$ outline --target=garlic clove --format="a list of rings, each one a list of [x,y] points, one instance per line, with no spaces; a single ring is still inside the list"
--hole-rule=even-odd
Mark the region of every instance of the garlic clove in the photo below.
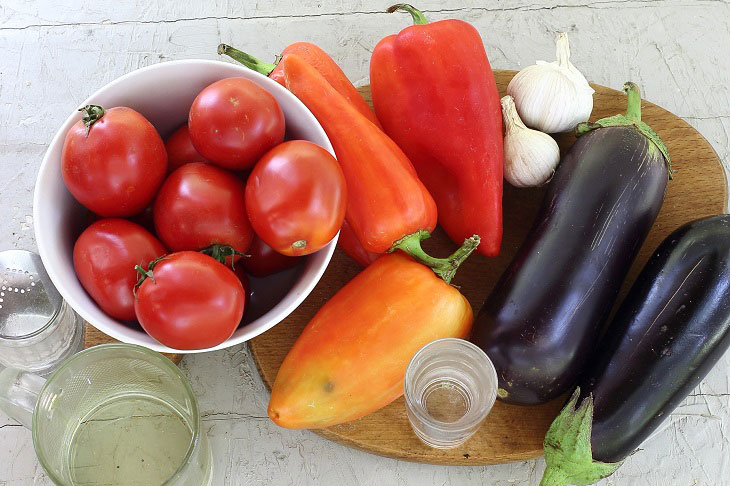
[[[593,90],[585,78],[570,61],[570,51],[567,33],[558,33],[556,40],[556,62],[537,61],[535,65],[529,66],[520,71],[509,83],[507,93],[514,98],[518,113],[527,126],[548,133],[556,133],[574,129],[577,124],[588,120],[593,108]]]
[[[512,97],[508,95],[501,99],[502,110],[505,129],[504,146],[504,177],[512,185],[518,187],[533,187],[542,185],[550,180],[560,159],[560,153],[558,145],[552,137],[539,131],[528,128],[521,120]]]

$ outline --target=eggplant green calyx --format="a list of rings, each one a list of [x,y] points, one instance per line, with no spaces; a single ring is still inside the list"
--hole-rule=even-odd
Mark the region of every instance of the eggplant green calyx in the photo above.
[[[583,399],[579,407],[575,408],[581,392],[577,387],[571,398],[551,425],[546,434],[544,441],[544,453],[547,466],[539,486],[591,485],[614,473],[624,462],[606,463],[593,460],[590,440],[593,416],[593,400],[591,395]]]
[[[104,116],[104,110],[102,106],[96,105],[87,105],[77,110],[85,113],[82,118],[82,121],[86,127],[85,137],[88,137],[90,129],[93,124]]]
[[[466,259],[478,246],[480,242],[480,237],[476,235],[466,239],[460,248],[447,258],[436,258],[429,255],[422,249],[420,242],[430,237],[430,232],[421,230],[406,236],[395,242],[388,253],[398,250],[402,251],[428,267],[437,275],[447,283],[450,283],[459,267]]]
[[[588,122],[580,123],[576,128],[576,136],[579,137],[595,129],[616,126],[633,126],[641,132],[664,157],[668,172],[668,178],[672,180],[672,171],[670,157],[665,144],[651,127],[641,120],[641,100],[639,87],[634,82],[626,82],[623,88],[628,97],[627,108],[626,114],[619,114],[609,117],[601,119],[595,122]]]
[[[246,257],[250,257],[250,256],[237,251],[232,246],[215,244],[199,252],[205,255],[210,256],[220,263],[226,265],[227,258],[230,257],[230,267],[234,269],[234,256]]]
[[[146,271],[141,265],[135,265],[134,269],[136,270],[139,275],[139,279],[135,284],[133,288],[133,294],[136,300],[136,291],[142,284],[146,279],[150,279],[154,283],[154,275],[153,270],[156,265],[161,261],[166,259],[168,255],[164,255],[160,257],[151,261],[148,265]]]
[[[409,4],[395,4],[390,7],[385,11],[388,13],[392,13],[401,10],[405,11],[411,14],[415,25],[424,25],[429,23],[421,11]]]
[[[277,60],[275,64],[266,63],[246,53],[226,44],[220,44],[217,49],[217,53],[220,55],[226,55],[250,69],[266,76],[268,76],[275,68],[281,58],[280,56],[277,56]]]

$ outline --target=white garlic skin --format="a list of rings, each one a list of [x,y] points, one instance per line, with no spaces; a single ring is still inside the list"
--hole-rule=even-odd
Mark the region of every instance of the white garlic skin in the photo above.
[[[505,130],[504,145],[504,178],[512,185],[518,187],[534,187],[542,185],[550,180],[560,160],[560,153],[558,145],[552,137],[542,132],[528,128],[521,120],[517,112],[513,98],[508,95],[501,99]]]
[[[540,61],[521,70],[509,83],[507,93],[514,98],[518,113],[527,126],[549,134],[572,130],[580,123],[588,120],[593,108],[593,90],[585,78],[569,61],[570,51],[566,33],[558,33],[556,41],[556,56],[558,60],[551,63]]]

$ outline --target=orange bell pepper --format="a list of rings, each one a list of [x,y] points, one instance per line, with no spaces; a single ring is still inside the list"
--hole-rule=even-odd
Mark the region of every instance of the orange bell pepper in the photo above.
[[[318,120],[327,134],[334,148],[336,156],[345,176],[348,192],[346,220],[365,251],[381,254],[392,249],[399,240],[420,231],[432,231],[436,224],[437,215],[436,204],[403,151],[381,130],[367,119],[314,68],[298,55],[290,53],[284,55],[278,65],[282,70],[286,87],[305,104]],[[226,52],[235,59],[240,59],[248,68],[257,69],[246,54],[230,48]]]
[[[332,87],[344,97],[362,114],[378,127],[382,128],[374,112],[334,60],[323,50],[314,44],[306,42],[298,42],[286,47],[278,59],[289,53],[296,54],[313,67],[323,76]],[[218,54],[227,55],[235,60],[285,86],[285,74],[283,68],[279,63],[273,64],[265,63],[245,53],[225,44],[220,44],[218,48]]]
[[[293,53],[298,55],[317,70],[337,92],[347,99],[360,113],[377,126],[382,129],[381,125],[372,109],[367,103],[334,60],[320,48],[313,44],[306,42],[297,42],[284,49],[282,55]],[[227,55],[250,68],[267,76],[285,87],[285,79],[283,67],[277,64],[268,64],[225,44],[219,44],[218,53]],[[372,262],[378,256],[365,250],[345,222],[342,229],[337,245],[347,254],[358,262],[363,267]]]
[[[418,177],[408,158],[392,140],[356,110],[312,67],[295,54],[286,54],[280,63],[285,71],[286,87],[304,103],[321,123],[332,144],[347,181],[348,197],[346,217],[353,231],[365,250],[375,253],[383,253],[391,249],[397,240],[421,230],[432,231],[436,224],[437,212],[435,202]]]
[[[411,358],[420,348],[434,340],[447,337],[466,338],[472,325],[473,313],[469,302],[457,289],[447,283],[454,271],[479,243],[479,237],[467,239],[463,247],[449,258],[431,264],[450,269],[445,282],[425,266],[399,251],[381,256],[345,286],[323,306],[305,328],[280,367],[273,387],[268,409],[269,417],[280,426],[293,429],[327,427],[362,417],[383,407],[402,395],[404,374]],[[425,236],[421,233],[402,243],[406,246]]]

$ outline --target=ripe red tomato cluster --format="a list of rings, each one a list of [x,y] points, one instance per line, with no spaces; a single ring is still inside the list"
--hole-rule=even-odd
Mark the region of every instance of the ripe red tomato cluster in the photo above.
[[[182,350],[211,348],[227,340],[240,324],[250,294],[247,274],[261,278],[297,265],[300,257],[320,250],[335,236],[345,218],[346,192],[344,176],[336,160],[325,149],[303,140],[285,141],[284,114],[273,95],[245,78],[228,78],[214,83],[202,90],[190,108],[188,121],[163,142],[153,125],[139,113],[127,107],[103,108],[93,104],[81,109],[85,116],[68,131],[62,153],[62,177],[71,194],[91,212],[90,224],[78,238],[73,251],[74,268],[81,283],[95,302],[111,317],[124,321],[138,321],[149,335],[168,347]]]

